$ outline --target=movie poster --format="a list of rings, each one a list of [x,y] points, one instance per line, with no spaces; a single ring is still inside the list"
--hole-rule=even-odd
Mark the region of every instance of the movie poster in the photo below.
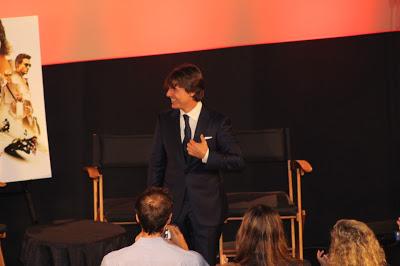
[[[51,171],[46,122],[41,63],[38,18],[32,15],[31,17],[1,18],[0,29],[0,86],[1,90],[0,97],[0,182],[11,182],[51,177]]]

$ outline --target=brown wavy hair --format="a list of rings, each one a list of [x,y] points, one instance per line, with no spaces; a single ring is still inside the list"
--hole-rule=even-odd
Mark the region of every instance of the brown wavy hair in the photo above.
[[[10,51],[10,47],[8,42],[6,36],[5,30],[1,20],[0,21],[0,45],[1,43],[0,51],[0,55],[8,55]]]
[[[356,220],[341,219],[335,224],[331,232],[331,243],[328,257],[329,265],[352,266],[380,266],[387,265],[384,252],[371,229],[364,223]]]
[[[256,205],[248,210],[245,215],[236,237],[236,247],[238,251],[235,262],[243,266],[251,266],[249,265],[260,266],[287,265],[296,261],[296,260],[292,258],[289,252],[281,219],[278,213],[265,205]]]
[[[169,88],[175,88],[178,86],[185,89],[185,91],[189,93],[193,92],[194,94],[193,99],[196,101],[201,101],[204,97],[204,93],[205,89],[203,75],[200,69],[196,65],[188,63],[185,63],[175,68],[169,73],[164,81],[164,85],[163,86],[165,91],[168,91]]]

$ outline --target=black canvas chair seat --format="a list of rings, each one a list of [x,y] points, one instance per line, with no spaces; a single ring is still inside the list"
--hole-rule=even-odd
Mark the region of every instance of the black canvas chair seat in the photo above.
[[[229,217],[242,217],[248,208],[255,205],[259,204],[263,204],[268,206],[275,210],[282,216],[295,216],[298,210],[297,206],[290,202],[290,200],[286,192],[280,191],[275,191],[271,192],[249,192],[227,193],[228,200],[229,212]]]
[[[7,226],[4,224],[0,224],[0,234],[3,233],[5,233],[7,230]]]
[[[122,198],[112,198],[104,199],[104,217],[106,217],[107,222],[112,222],[112,223],[116,222],[125,221],[127,222],[130,221],[134,222],[135,220],[135,210],[134,206],[137,198],[135,197],[126,197]]]
[[[136,199],[135,195],[127,197],[120,197],[116,196],[112,197],[105,195],[104,187],[113,182],[114,177],[120,171],[128,169],[132,170],[141,168],[145,170],[147,166],[153,139],[152,135],[105,135],[93,134],[92,164],[84,168],[93,182],[93,215],[95,221],[104,221],[121,224],[136,223],[134,207]],[[113,190],[113,194],[119,191]],[[142,178],[146,179],[145,173]],[[128,175],[131,179],[133,175]]]

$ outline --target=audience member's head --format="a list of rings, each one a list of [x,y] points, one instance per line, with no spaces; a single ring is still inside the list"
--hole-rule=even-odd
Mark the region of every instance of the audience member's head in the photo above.
[[[386,265],[385,254],[371,229],[364,223],[359,221],[342,219],[338,221],[334,226],[331,232],[331,242],[328,257],[328,265],[339,265],[343,266],[350,265],[379,266]]]
[[[172,214],[172,199],[166,189],[154,187],[150,187],[143,192],[139,197],[136,202],[135,208],[138,221],[142,228],[144,232],[150,235],[159,234],[163,232],[164,228],[170,221]]]
[[[263,265],[267,266],[278,265],[286,265],[295,260],[290,256],[286,240],[285,235],[281,219],[278,213],[265,205],[256,205],[248,210],[245,214],[241,225],[237,234],[236,245],[238,252],[235,261],[242,266],[253,265]]]
[[[209,265],[199,253],[189,250],[183,235],[177,226],[170,224],[172,213],[172,199],[165,188],[151,187],[143,192],[137,200],[135,205],[136,213],[136,218],[141,226],[142,230],[135,238],[135,242],[130,246],[111,252],[104,257],[101,266],[112,265],[195,265],[204,266]]]

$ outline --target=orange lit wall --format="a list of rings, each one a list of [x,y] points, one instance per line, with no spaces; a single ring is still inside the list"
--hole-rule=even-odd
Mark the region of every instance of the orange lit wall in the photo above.
[[[128,57],[210,49],[246,45],[346,36],[400,30],[400,0],[187,0],[69,0],[65,1],[43,0],[21,0],[19,1],[9,1],[1,7],[0,17],[8,17],[38,15],[40,28],[42,57],[43,64],[49,64],[102,59]]]

